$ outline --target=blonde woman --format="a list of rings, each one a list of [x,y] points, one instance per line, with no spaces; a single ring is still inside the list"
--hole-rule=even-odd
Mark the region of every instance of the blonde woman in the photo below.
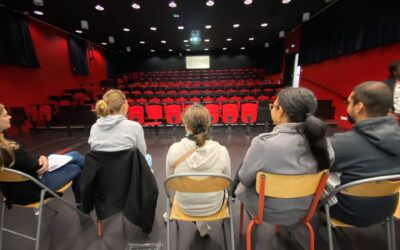
[[[207,135],[208,129],[211,123],[211,118],[208,110],[199,104],[194,104],[185,111],[182,120],[188,135],[179,142],[173,144],[168,151],[166,159],[166,170],[167,176],[175,174],[208,173],[223,174],[230,177],[231,173],[231,164],[229,154],[226,148],[217,142],[211,140],[207,140]],[[196,193],[197,194],[188,193],[182,193],[176,192],[176,199],[183,212],[192,216],[207,216],[215,213],[222,207],[224,200],[224,192]],[[202,237],[208,234],[210,227],[207,223],[196,222],[199,232]],[[178,165],[175,164],[181,157],[193,149],[193,152]]]
[[[97,116],[99,117],[96,122],[92,127],[90,133],[89,142],[91,150],[111,152],[120,151],[136,147],[146,158],[146,159],[151,167],[151,156],[146,154],[146,145],[144,137],[144,132],[142,127],[139,123],[127,119],[127,114],[129,106],[126,97],[122,91],[113,89],[106,92],[101,100],[97,102],[95,109]]]
[[[72,187],[74,194],[77,207],[81,209],[81,199],[80,194],[79,179],[84,163],[84,158],[80,153],[73,151],[65,153],[73,159],[63,166],[51,172],[48,171],[49,167],[48,158],[43,155],[39,156],[30,154],[20,145],[16,142],[5,138],[3,132],[10,127],[10,122],[11,118],[4,106],[0,103],[0,163],[5,167],[9,167],[27,174],[39,180],[50,189],[55,191],[67,184],[68,182],[73,181]],[[40,189],[37,185],[29,181],[14,183],[0,183],[0,187],[9,204],[15,204],[26,205],[40,200]]]

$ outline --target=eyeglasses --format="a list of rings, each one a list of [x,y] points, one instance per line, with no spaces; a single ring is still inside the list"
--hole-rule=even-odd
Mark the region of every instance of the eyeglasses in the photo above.
[[[269,107],[270,111],[272,111],[274,107],[278,107],[279,106],[272,104],[274,103],[269,103]]]

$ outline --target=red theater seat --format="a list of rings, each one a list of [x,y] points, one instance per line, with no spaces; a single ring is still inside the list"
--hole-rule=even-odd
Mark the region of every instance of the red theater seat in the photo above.
[[[237,104],[231,103],[227,103],[222,105],[222,120],[224,124],[232,124],[237,122],[239,113],[239,107]]]
[[[170,104],[172,105],[167,105],[165,108],[165,117],[167,124],[176,125],[180,124],[181,122],[181,106],[176,104]]]
[[[161,105],[156,104],[154,105],[147,105],[146,108],[147,117],[146,118],[153,121],[147,122],[143,125],[152,126],[158,126],[162,124],[162,123],[159,121],[163,119],[163,110]]]
[[[257,108],[258,108],[256,103],[243,103],[241,106],[241,121],[242,123],[251,124],[255,123],[257,119]]]
[[[140,105],[133,105],[128,108],[128,119],[131,120],[137,121],[139,123],[143,125],[144,123],[144,107]]]
[[[214,124],[218,123],[219,121],[219,116],[220,118],[219,111],[219,106],[216,104],[207,104],[203,106],[209,111],[209,112],[212,119],[211,118],[211,123]]]

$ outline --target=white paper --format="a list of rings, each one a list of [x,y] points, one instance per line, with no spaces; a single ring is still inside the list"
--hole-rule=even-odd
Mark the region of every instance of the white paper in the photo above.
[[[51,172],[63,166],[69,162],[73,159],[72,157],[68,155],[52,154],[48,156],[48,161],[49,165],[48,172]]]

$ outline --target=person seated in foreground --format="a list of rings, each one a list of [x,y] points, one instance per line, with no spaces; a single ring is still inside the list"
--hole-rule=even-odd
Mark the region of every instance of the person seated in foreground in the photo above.
[[[4,106],[0,103],[0,157],[5,167],[11,168],[27,174],[39,180],[44,185],[50,189],[56,191],[64,186],[71,181],[73,181],[72,188],[74,194],[77,207],[81,209],[81,198],[79,182],[80,175],[84,164],[84,158],[79,152],[72,151],[65,154],[73,157],[71,161],[53,171],[49,171],[49,164],[48,159],[45,155],[35,156],[28,153],[15,141],[7,140],[4,136],[4,131],[11,127],[10,122],[11,118]],[[25,205],[40,201],[40,192],[41,188],[31,181],[24,182],[18,182],[0,183],[0,187],[7,200],[8,205],[14,204]]]
[[[151,155],[145,153],[147,149],[142,126],[138,122],[129,120],[127,118],[127,114],[129,106],[123,91],[113,89],[108,91],[103,95],[103,99],[97,102],[95,109],[97,116],[99,117],[96,122],[91,128],[89,139],[88,141],[90,145],[91,150],[110,152],[120,151],[136,147],[145,157],[150,167],[151,167],[152,163]]]
[[[247,211],[253,215],[257,215],[258,211],[258,204],[259,196],[255,188],[256,176],[257,172],[265,172],[274,174],[291,175],[299,175],[316,173],[330,167],[334,157],[332,148],[326,137],[326,126],[324,122],[314,116],[317,106],[317,100],[313,93],[309,90],[304,88],[286,88],[279,93],[277,98],[273,104],[270,104],[271,116],[275,126],[272,132],[261,134],[253,139],[251,145],[246,154],[242,165],[238,172],[240,183],[236,190],[236,194],[239,200],[244,204]],[[265,197],[264,218],[265,221],[272,224],[287,225],[295,224],[306,215],[313,198],[313,196],[285,199],[269,197]],[[282,182],[282,189],[286,187]]]
[[[226,148],[215,141],[207,140],[208,129],[211,124],[211,118],[208,110],[199,104],[194,104],[187,109],[184,114],[182,120],[184,124],[187,135],[179,142],[175,143],[170,147],[166,157],[166,173],[167,177],[175,174],[208,173],[223,174],[230,177],[231,173],[231,164],[229,154]],[[198,193],[182,193],[176,192],[176,200],[181,210],[186,214],[192,216],[208,216],[214,214],[220,210],[224,203],[225,199],[225,195],[223,191],[218,192]],[[199,232],[202,237],[207,235],[211,227],[205,222],[196,222]]]
[[[388,86],[381,82],[370,81],[362,83],[355,87],[346,102],[349,121],[354,124],[351,131],[343,133],[338,133],[330,138],[335,154],[335,162],[330,171],[335,172],[340,176],[340,184],[345,184],[354,181],[374,177],[387,175],[400,174],[400,128],[396,121],[392,116],[388,115],[390,109],[393,105],[393,95],[391,90]],[[354,197],[344,195],[339,193],[337,196],[337,203],[330,208],[330,213],[331,217],[347,224],[361,227],[365,227],[382,221],[389,216],[392,215],[398,204],[398,194],[387,197],[374,198]]]

